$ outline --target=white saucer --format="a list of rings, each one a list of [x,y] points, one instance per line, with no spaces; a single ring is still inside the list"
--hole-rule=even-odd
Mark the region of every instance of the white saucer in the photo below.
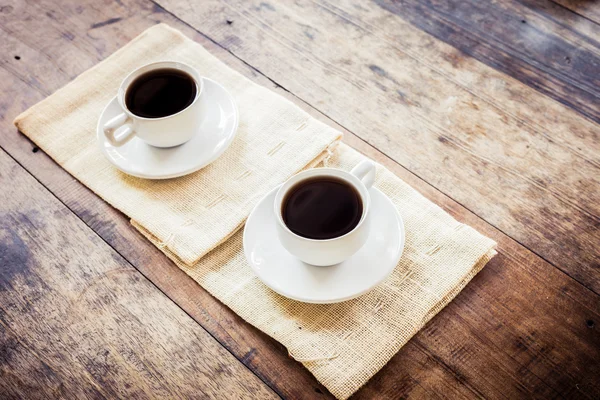
[[[102,128],[107,121],[121,112],[116,96],[111,100],[102,112],[97,125],[97,139],[104,154],[113,165],[127,174],[142,178],[155,179],[165,179],[179,177],[197,171],[215,160],[229,147],[235,136],[239,121],[239,112],[232,96],[223,86],[208,78],[204,78],[204,92],[200,99],[206,109],[206,117],[200,128],[200,132],[193,138],[182,145],[170,148],[159,148],[151,146],[136,137],[121,147],[113,147],[106,138]]]
[[[243,241],[245,255],[250,265],[261,281],[277,293],[292,299],[309,303],[334,303],[349,300],[365,293],[380,283],[394,270],[403,252],[405,237],[404,225],[401,217],[392,203],[382,192],[375,188],[370,189],[371,201],[371,232],[365,245],[354,256],[339,264],[326,267],[319,267],[304,263],[293,256],[280,244],[277,234],[273,203],[279,186],[268,194],[259,202],[250,215],[245,225]]]

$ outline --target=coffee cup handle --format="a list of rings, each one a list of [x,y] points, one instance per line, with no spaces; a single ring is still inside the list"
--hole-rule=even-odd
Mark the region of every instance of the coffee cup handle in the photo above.
[[[374,183],[375,179],[376,171],[376,166],[372,161],[368,160],[363,160],[351,170],[351,174],[355,176],[362,181],[365,186],[366,186],[367,190],[371,188]]]
[[[119,147],[122,146],[132,139],[136,134],[131,124],[132,121],[126,113],[122,113],[109,120],[103,127],[104,133],[110,144],[115,147]]]

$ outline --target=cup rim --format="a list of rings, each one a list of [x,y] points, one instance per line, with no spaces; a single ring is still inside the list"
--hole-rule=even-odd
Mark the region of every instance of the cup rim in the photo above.
[[[336,241],[346,237],[352,234],[363,225],[368,213],[370,209],[370,196],[369,191],[360,179],[349,172],[341,169],[333,168],[314,168],[297,173],[285,181],[279,188],[275,197],[274,204],[274,209],[278,222],[283,229],[288,233],[299,239],[306,241],[318,243],[324,243]],[[359,223],[350,231],[343,235],[327,239],[313,239],[304,237],[297,234],[290,230],[283,220],[282,211],[282,203],[285,196],[289,190],[298,184],[303,180],[315,176],[332,176],[344,180],[353,186],[359,193],[363,202],[363,211]],[[293,184],[289,184],[293,179],[299,179]],[[332,171],[343,176],[335,175],[331,174]],[[288,185],[284,193],[281,191]]]
[[[165,120],[176,116],[190,109],[199,99],[203,91],[204,82],[203,78],[194,67],[180,61],[168,60],[163,60],[145,64],[135,69],[126,75],[119,86],[117,97],[119,104],[123,110],[130,118],[147,121],[156,121]],[[126,105],[124,97],[131,83],[140,75],[151,70],[158,69],[161,64],[166,68],[172,68],[181,70],[189,74],[197,85],[197,92],[193,101],[183,109],[173,114],[157,118],[151,118],[139,116],[131,112]],[[146,71],[142,72],[140,71],[152,67]]]

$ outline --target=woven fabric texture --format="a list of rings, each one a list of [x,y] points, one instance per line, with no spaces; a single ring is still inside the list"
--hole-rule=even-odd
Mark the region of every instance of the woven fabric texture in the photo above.
[[[315,119],[281,96],[249,80],[214,57],[200,45],[163,23],[147,30],[124,47],[53,94],[17,117],[14,124],[59,164],[105,200],[144,227],[160,240],[161,245],[178,256],[184,263],[191,264],[225,240],[241,226],[257,199],[295,173],[322,160],[341,138],[341,133]],[[104,107],[114,97],[121,82],[128,73],[145,64],[162,60],[173,60],[186,63],[196,68],[201,74],[222,84],[232,93],[240,111],[240,122],[236,137],[228,150],[216,161],[199,172],[175,179],[155,180],[135,178],[120,172],[107,161],[99,150],[96,141],[97,121]]]
[[[172,254],[166,253],[193,279],[247,321],[285,345],[291,356],[305,365],[317,379],[339,399],[346,399],[378,372],[420,328],[452,300],[495,254],[495,242],[466,225],[460,223],[385,168],[378,164],[375,186],[390,198],[402,216],[406,231],[406,244],[401,260],[390,277],[373,290],[356,299],[341,303],[328,305],[307,304],[288,299],[275,293],[259,281],[246,261],[242,246],[243,231],[239,231],[193,266],[184,265]],[[325,166],[349,170],[364,159],[363,155],[342,143]],[[141,226],[133,224],[154,244],[159,242]]]
[[[157,25],[50,97],[20,115],[15,122],[20,129],[70,173],[132,219],[132,224],[198,283],[247,321],[285,345],[291,356],[303,364],[339,399],[346,399],[378,372],[420,328],[456,296],[495,254],[495,243],[470,227],[460,223],[379,164],[375,186],[392,200],[403,218],[406,230],[406,244],[402,258],[390,277],[372,291],[356,299],[332,305],[311,305],[287,299],[273,292],[257,279],[245,259],[242,247],[242,225],[252,208],[266,192],[299,170],[322,165],[349,170],[365,157],[342,143],[332,152],[341,135],[333,129],[313,119],[285,99],[251,82],[217,60],[199,45],[165,25]],[[142,64],[163,59],[180,60],[196,67],[205,75],[225,85],[234,95],[241,113],[239,133],[232,146],[219,160],[198,172],[185,177],[163,181],[153,181],[133,178],[119,172],[104,159],[96,144],[96,123],[102,109],[115,93],[120,81],[129,71]]]

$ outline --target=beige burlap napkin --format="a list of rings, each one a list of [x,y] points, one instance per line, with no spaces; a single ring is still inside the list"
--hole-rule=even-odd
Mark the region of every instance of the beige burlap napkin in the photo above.
[[[230,68],[206,51],[202,46],[166,25],[160,24],[149,29],[102,62],[79,76],[71,83],[17,117],[14,124],[58,163],[101,197],[149,231],[160,241],[160,245],[177,255],[184,263],[191,264],[225,240],[241,226],[257,199],[293,174],[322,160],[342,137],[338,131],[312,118],[292,103],[273,92],[256,84]],[[180,178],[161,181],[130,177],[115,169],[98,150],[96,142],[96,127],[99,116],[109,100],[114,97],[123,78],[138,66],[161,60],[182,61],[198,69],[201,74],[222,84],[232,93],[240,111],[240,123],[236,137],[231,146],[217,161],[197,173]]]
[[[201,47],[163,24],[150,29],[105,61],[17,118],[17,126],[68,171],[110,203],[130,216],[134,225],[193,279],[246,320],[286,346],[292,357],[301,362],[339,399],[347,398],[366,382],[432,317],[444,307],[495,254],[493,241],[455,220],[382,166],[378,166],[376,186],[390,198],[403,217],[406,230],[406,244],[402,258],[391,276],[374,290],[354,300],[332,305],[311,305],[290,300],[274,293],[258,280],[246,262],[242,249],[242,230],[237,230],[262,195],[298,170],[319,164],[349,170],[364,157],[342,143],[330,158],[325,156],[341,135],[332,129],[314,120],[282,98],[250,82],[215,59]],[[180,59],[199,68],[202,73],[224,84],[235,96],[241,112],[240,134],[231,148],[217,161],[208,167],[187,177],[160,182],[132,178],[118,172],[105,160],[95,144],[95,125],[101,109],[114,93],[121,77],[137,65],[163,58]],[[251,180],[236,183],[241,175]]]
[[[288,299],[275,293],[259,281],[246,261],[243,251],[241,230],[192,266],[185,265],[166,252],[185,272],[244,319],[285,345],[291,356],[305,365],[326,388],[339,399],[346,399],[378,372],[419,329],[455,297],[495,254],[495,242],[466,225],[460,223],[379,164],[375,186],[389,197],[402,215],[406,231],[406,244],[401,260],[391,276],[379,286],[359,298],[338,304],[324,305],[307,304]],[[325,165],[331,167],[349,170],[365,157],[346,145],[341,144]],[[136,226],[148,239],[157,245],[158,241],[141,227]]]

